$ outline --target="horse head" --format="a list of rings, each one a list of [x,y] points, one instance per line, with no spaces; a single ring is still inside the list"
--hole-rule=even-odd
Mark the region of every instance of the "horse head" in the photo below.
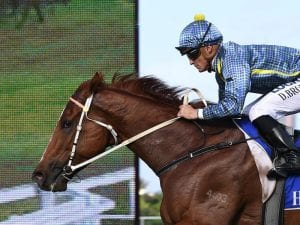
[[[62,113],[51,138],[38,165],[33,173],[32,177],[41,189],[48,191],[62,191],[66,190],[68,181],[73,177],[76,172],[68,175],[64,174],[64,168],[68,163],[74,142],[75,135],[78,128],[78,125],[83,109],[73,102],[69,101]],[[80,138],[76,144],[76,155],[74,156],[73,163],[79,163],[98,154],[100,150],[104,149],[109,145],[113,144],[114,140],[109,131],[104,127],[98,125],[88,120],[84,120],[81,126]],[[72,97],[74,99],[80,104],[84,104],[87,98],[91,96],[97,89],[105,85],[103,81],[103,75],[96,73],[92,79],[81,84]],[[91,108],[89,115],[93,115],[93,105]],[[89,149],[89,151],[83,151],[83,149]],[[105,118],[101,121],[105,122]]]
[[[106,84],[103,80],[103,75],[96,73],[93,78],[81,84],[72,96],[66,106],[56,126],[51,139],[41,159],[32,176],[33,180],[38,184],[41,189],[49,191],[62,191],[66,190],[68,181],[81,169],[75,169],[75,171],[69,171],[70,165],[76,165],[93,157],[105,151],[107,147],[119,142],[123,141],[166,120],[176,117],[177,111],[181,101],[177,95],[183,90],[176,88],[170,88],[159,80],[153,77],[145,77],[139,78],[134,74],[130,74],[125,76],[115,75],[111,84]],[[179,133],[170,135],[171,130],[167,132],[156,132],[148,137],[130,145],[130,149],[137,153],[139,157],[148,162],[151,168],[161,167],[173,157],[179,154],[175,149],[171,152],[162,154],[159,161],[155,155],[153,149],[157,152],[167,147],[172,138],[189,140]],[[185,146],[179,141],[180,149]],[[187,125],[187,121],[181,121],[180,123]],[[192,130],[184,134],[189,135]]]

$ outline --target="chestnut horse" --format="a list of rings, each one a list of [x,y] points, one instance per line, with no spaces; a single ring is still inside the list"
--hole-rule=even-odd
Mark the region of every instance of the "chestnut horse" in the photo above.
[[[159,174],[163,198],[161,205],[161,217],[165,225],[256,225],[261,224],[262,210],[262,191],[257,169],[243,134],[230,119],[226,119],[215,121],[200,121],[200,125],[186,119],[178,119],[177,121],[146,136],[130,144],[129,148],[134,152],[155,172]],[[109,130],[93,121],[111,125],[117,134],[118,142],[123,141],[162,122],[176,117],[180,103],[179,95],[182,90],[169,87],[159,80],[152,77],[144,77],[138,78],[132,75],[114,77],[112,84],[106,84],[103,80],[103,75],[96,74],[93,78],[81,84],[71,97],[84,105],[87,98],[93,94],[93,99],[87,115],[81,119],[82,108],[72,101],[68,102],[58,122],[51,139],[38,165],[33,173],[33,179],[41,189],[48,191],[66,191],[68,181],[78,170],[71,174],[64,172],[64,168],[69,162],[73,141],[78,136],[75,153],[71,162],[75,165],[93,157],[102,152],[108,147],[115,144],[115,139]],[[197,157],[193,157],[177,162],[194,149],[212,149],[207,146],[215,146],[219,151],[210,151]],[[285,225],[291,225],[300,224],[299,212],[289,211],[285,215]],[[82,119],[82,131],[79,136],[75,135],[77,125]],[[219,144],[228,142],[236,144],[223,146]]]

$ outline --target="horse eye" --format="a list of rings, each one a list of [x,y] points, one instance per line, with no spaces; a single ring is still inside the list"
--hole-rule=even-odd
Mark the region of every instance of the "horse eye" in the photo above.
[[[62,123],[62,128],[70,128],[72,125],[72,121],[69,121],[67,120]]]

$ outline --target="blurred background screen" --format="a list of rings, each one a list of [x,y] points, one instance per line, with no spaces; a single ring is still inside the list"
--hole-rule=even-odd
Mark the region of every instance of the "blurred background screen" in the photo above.
[[[115,224],[121,225],[134,224],[136,217],[136,159],[130,150],[118,151],[94,163],[80,173],[81,183],[71,183],[66,192],[54,193],[40,191],[31,180],[31,174],[39,161],[50,138],[57,121],[69,98],[81,82],[91,78],[96,71],[104,73],[106,82],[111,82],[111,77],[116,73],[128,74],[136,71],[135,41],[136,9],[136,3],[132,0],[1,0],[0,5],[0,120],[0,224],[34,224],[38,225],[75,224],[100,224],[104,225]]]

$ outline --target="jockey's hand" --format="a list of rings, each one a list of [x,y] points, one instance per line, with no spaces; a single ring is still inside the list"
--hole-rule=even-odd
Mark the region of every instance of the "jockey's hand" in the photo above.
[[[179,111],[177,115],[177,116],[182,117],[188,119],[196,119],[198,118],[197,109],[194,109],[191,105],[185,104],[187,105],[183,105],[179,106]]]

